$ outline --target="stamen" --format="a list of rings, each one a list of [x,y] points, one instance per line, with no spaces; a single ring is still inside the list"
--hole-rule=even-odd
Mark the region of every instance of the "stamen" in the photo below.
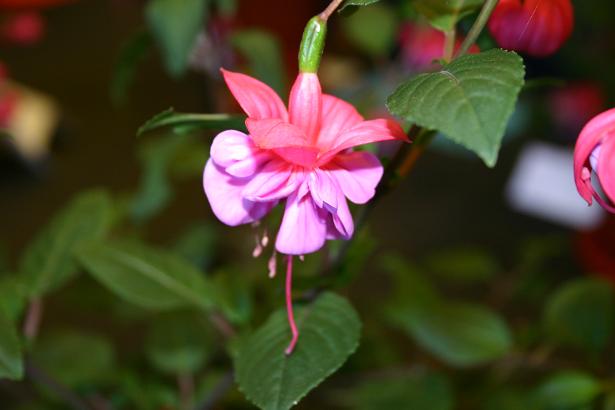
[[[268,275],[271,279],[275,277],[276,276],[277,266],[277,253],[275,249],[274,249],[273,253],[268,262],[268,271],[269,271]]]
[[[285,351],[285,355],[290,355],[293,351],[298,340],[299,334],[295,322],[292,303],[292,256],[289,254],[288,259],[286,277],[286,303],[288,318],[289,325],[291,330],[292,336],[291,342]]]
[[[261,244],[263,248],[268,246],[269,240],[269,239],[267,230],[265,229],[263,236],[261,240]]]
[[[262,253],[263,251],[263,247],[259,238],[258,235],[255,235],[255,247],[252,253],[252,257],[254,258],[258,258]]]

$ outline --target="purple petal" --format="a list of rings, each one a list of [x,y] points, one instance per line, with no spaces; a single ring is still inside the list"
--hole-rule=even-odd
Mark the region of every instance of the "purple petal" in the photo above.
[[[210,155],[217,165],[225,168],[238,161],[241,161],[253,155],[256,148],[254,144],[249,136],[241,132],[233,130],[229,130],[219,133],[214,139],[210,151]]]
[[[303,174],[293,172],[293,167],[284,161],[279,159],[273,159],[264,166],[245,187],[242,194],[246,198],[252,201],[262,202],[283,199],[295,192],[302,181]]]
[[[309,173],[308,180],[308,186],[312,197],[315,203],[318,207],[327,209],[329,212],[334,213],[338,206],[338,198],[341,191],[337,183],[328,172],[320,169],[315,169]]]
[[[342,239],[349,239],[352,237],[354,230],[354,225],[352,217],[345,198],[341,193],[338,199],[338,205],[337,212],[332,214],[334,226],[339,233]]]
[[[325,216],[325,211],[317,209],[311,197],[307,195],[300,200],[296,194],[292,194],[287,200],[285,212],[276,240],[276,248],[279,252],[290,255],[301,255],[311,253],[317,251],[324,245],[327,231],[327,226]]]
[[[242,192],[245,186],[250,180],[249,178],[237,178],[228,174],[220,167],[216,165],[211,158],[207,163],[204,171],[203,180],[203,184],[205,192],[213,212],[220,221],[231,226],[235,226],[252,222],[261,218],[268,213],[275,204],[275,202],[258,203],[247,200],[242,197]]]
[[[383,174],[383,168],[378,158],[374,155],[368,152],[352,152],[345,154],[338,154],[329,169],[330,174],[336,179],[339,186],[347,198],[354,203],[359,204],[363,204],[367,202],[374,196],[376,188]]]

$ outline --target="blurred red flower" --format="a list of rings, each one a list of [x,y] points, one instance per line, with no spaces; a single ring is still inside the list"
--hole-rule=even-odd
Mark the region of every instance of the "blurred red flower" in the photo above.
[[[31,45],[36,43],[43,37],[45,30],[45,21],[39,13],[34,11],[27,11],[14,14],[7,17],[0,26],[0,37],[5,41],[20,45]]]
[[[444,33],[428,25],[414,24],[407,23],[401,30],[400,37],[402,60],[406,67],[418,71],[423,71],[438,68],[434,61],[442,58],[444,49],[445,39]],[[469,54],[481,52],[477,45],[473,45],[468,52]],[[462,39],[457,38],[454,50],[457,51],[461,45]]]
[[[550,96],[548,102],[549,106],[549,110],[558,129],[567,134],[573,134],[577,135],[586,123],[592,118],[604,110],[606,98],[601,87],[594,83],[588,82],[578,82],[569,84],[554,91]]]
[[[570,0],[500,0],[489,20],[489,29],[498,44],[503,48],[522,52],[537,57],[544,57],[555,53],[569,37],[572,31],[574,23],[574,14]]]
[[[593,231],[579,233],[576,239],[576,252],[585,270],[589,273],[597,274],[610,280],[615,283],[615,217],[611,215],[602,226]]]

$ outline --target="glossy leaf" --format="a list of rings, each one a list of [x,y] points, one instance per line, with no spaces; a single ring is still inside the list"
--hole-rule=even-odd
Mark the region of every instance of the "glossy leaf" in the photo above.
[[[84,268],[98,281],[119,296],[141,307],[154,310],[169,310],[185,307],[194,307],[206,309],[212,308],[215,292],[212,286],[199,271],[190,264],[172,253],[135,242],[117,240],[112,242],[93,243],[79,249],[77,255]]]
[[[96,383],[110,379],[114,374],[115,354],[112,346],[108,340],[98,334],[78,332],[73,330],[65,330],[42,336],[33,347],[33,361],[52,377],[67,386],[82,386],[92,383]]]
[[[612,338],[613,330],[615,323],[615,296],[612,288],[609,283],[593,279],[579,279],[565,284],[560,288],[548,299],[545,310],[545,325],[549,335],[555,340],[565,344],[583,348],[593,351],[602,350],[607,346]]]
[[[572,409],[589,405],[596,396],[600,393],[601,389],[600,382],[590,375],[581,372],[571,371],[566,371],[554,375],[550,377],[539,386],[535,392],[534,400],[537,408],[540,410],[549,410]]]
[[[110,197],[105,191],[95,190],[77,195],[64,209],[59,212],[26,249],[21,260],[21,271],[26,277],[30,297],[36,297],[60,287],[77,272],[77,266],[73,254],[74,248],[86,242],[103,238],[110,228],[113,218],[113,205]]]
[[[244,123],[245,117],[236,115],[224,114],[207,114],[181,113],[175,112],[171,107],[153,117],[140,127],[137,132],[137,137],[145,133],[165,127],[171,127],[184,131],[188,130],[209,129],[230,129],[245,130],[245,125]]]
[[[269,33],[261,30],[251,29],[235,31],[231,38],[232,44],[247,61],[252,75],[270,86],[281,95],[285,94],[286,81],[285,68],[283,62],[283,58],[280,45],[276,37]]]
[[[449,31],[455,28],[460,19],[481,7],[485,0],[413,0],[412,4],[417,11],[426,17],[435,28],[444,31]]]
[[[23,376],[23,363],[22,352],[20,342],[15,325],[6,318],[3,312],[0,312],[0,379],[20,380]]]
[[[290,333],[284,309],[274,313],[264,325],[243,341],[235,358],[236,379],[240,388],[250,400],[262,409],[269,410],[288,410],[311,390],[339,368],[358,347],[361,325],[358,317],[351,305],[344,299],[332,293],[324,293],[312,305],[296,308],[296,317],[301,336],[294,352],[289,356],[285,355],[284,351],[290,340]]]
[[[503,136],[509,119],[512,115],[519,92],[523,84],[524,72],[523,61],[517,54],[500,50],[492,50],[478,54],[467,55],[455,60],[437,72],[419,75],[402,84],[388,99],[387,104],[390,112],[420,126],[440,131],[452,140],[475,152],[490,167],[495,165]]]
[[[166,69],[173,77],[179,77],[185,72],[191,52],[198,34],[204,25],[207,0],[150,0],[146,7],[145,16],[154,36],[161,48]]]

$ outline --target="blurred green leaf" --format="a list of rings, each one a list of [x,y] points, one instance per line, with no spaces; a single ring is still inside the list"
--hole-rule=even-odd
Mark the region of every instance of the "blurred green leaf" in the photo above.
[[[210,267],[216,255],[217,230],[212,224],[205,222],[196,222],[191,224],[186,230],[182,232],[173,245],[172,250],[183,258],[202,269],[206,269]]]
[[[77,253],[78,259],[84,267],[95,279],[122,298],[144,308],[155,310],[169,310],[185,307],[212,308],[216,293],[214,288],[196,268],[173,253],[138,243],[124,240],[115,240],[111,242],[92,243],[80,248]]]
[[[170,138],[162,138],[146,141],[139,149],[139,159],[142,165],[142,175],[139,189],[136,194],[131,205],[131,215],[134,220],[139,223],[143,223],[160,212],[168,203],[172,196],[172,188],[169,178],[169,169],[173,159],[181,147],[187,142],[188,136],[183,135]]]
[[[505,322],[494,312],[483,306],[464,303],[442,301],[434,304],[414,304],[410,301],[407,306],[391,313],[394,320],[406,330],[422,347],[449,364],[462,367],[482,364],[500,357],[507,353],[512,345],[510,332]]]
[[[127,91],[134,81],[135,76],[138,65],[145,57],[152,47],[152,39],[151,34],[147,31],[139,31],[124,44],[121,49],[113,71],[111,83],[110,93],[112,101],[116,104],[120,104],[124,103],[127,97]]]
[[[8,275],[0,277],[0,314],[4,314],[9,321],[15,323],[23,312],[27,302],[27,289],[26,284],[23,283],[23,278],[17,275]]]
[[[197,36],[203,27],[206,15],[208,0],[149,0],[145,12],[146,19],[153,33],[154,37],[160,46],[163,54],[165,66],[170,75],[177,78],[184,74],[188,63],[189,57],[195,43]]]
[[[281,47],[276,37],[269,33],[261,30],[253,29],[241,30],[233,32],[231,39],[233,46],[245,57],[254,76],[272,87],[278,94],[283,95],[286,88],[286,78]]]
[[[591,375],[575,371],[564,371],[551,376],[546,380],[536,389],[534,397],[536,408],[540,410],[571,410],[590,405],[594,398],[596,398],[601,391],[600,383]]]
[[[347,38],[363,51],[374,57],[383,57],[387,55],[391,52],[397,36],[399,23],[393,11],[383,6],[376,5],[372,7],[360,9],[350,17],[342,21],[342,27]]]
[[[492,391],[484,394],[484,399],[480,406],[481,410],[517,410],[521,409],[536,410],[532,407],[530,394],[525,391],[508,386],[500,390]]]
[[[418,344],[442,360],[452,365],[460,367],[478,365],[500,357],[508,352],[512,345],[511,334],[505,322],[495,312],[483,306],[443,298],[421,272],[409,266],[402,259],[388,257],[385,261],[385,268],[394,274],[394,293],[386,308],[386,313],[393,324],[398,326],[416,340]]]
[[[381,410],[385,409],[406,410],[452,410],[454,406],[454,397],[451,385],[447,378],[440,374],[422,371],[394,377],[386,377],[376,380],[362,383],[349,394],[349,407],[356,410]]]
[[[195,316],[188,313],[176,314],[160,318],[153,322],[148,335],[145,348],[148,359],[160,371],[174,376],[194,373],[202,367],[211,353],[212,347],[212,335],[204,325]]]
[[[217,291],[216,298],[218,304],[223,314],[231,323],[240,325],[245,324],[249,321],[253,312],[253,304],[250,283],[246,279],[242,272],[229,272],[225,270],[216,274],[213,278],[215,282]]]
[[[583,278],[568,282],[551,295],[546,304],[544,319],[545,326],[549,336],[555,340],[565,344],[583,348],[593,351],[603,350],[609,343],[612,337],[615,318],[615,297],[612,287],[609,283],[600,280]]]
[[[113,220],[113,206],[111,198],[104,190],[94,190],[82,193],[73,198],[66,207],[62,209],[28,246],[22,256],[20,270],[26,277],[30,297],[36,297],[60,287],[77,272],[77,266],[73,254],[74,249],[79,245],[89,241],[103,238],[109,230]]]
[[[355,9],[359,7],[366,6],[373,4],[381,0],[347,0],[342,3],[338,10],[341,13],[348,13],[351,9]]]
[[[461,282],[480,282],[488,280],[498,273],[500,270],[498,263],[490,254],[482,249],[473,247],[462,248],[440,251],[429,256],[426,261],[427,266],[431,272],[446,279]]]
[[[225,114],[207,114],[179,113],[174,111],[172,107],[151,118],[138,129],[137,136],[140,136],[147,132],[166,127],[171,127],[176,128],[181,127],[182,131],[204,129],[230,129],[245,130],[244,116]]]
[[[14,324],[6,318],[3,312],[0,312],[0,379],[20,380],[23,376],[23,361],[20,341]]]
[[[216,6],[216,10],[223,16],[233,16],[236,12],[238,0],[213,0],[214,5]]]
[[[387,105],[390,112],[410,122],[426,128],[438,130],[454,141],[475,152],[490,168],[495,165],[503,136],[509,119],[514,111],[516,101],[522,86],[525,72],[522,59],[516,54],[497,49],[458,58],[437,72],[418,75],[404,83],[388,98]]]
[[[70,387],[85,386],[111,380],[114,374],[115,358],[113,347],[109,341],[100,335],[92,333],[79,332],[75,330],[64,330],[45,335],[37,340],[32,353],[33,361],[48,374],[63,384]]]
[[[453,30],[458,22],[465,16],[471,13],[481,7],[485,0],[413,0],[412,3],[415,9],[429,20],[433,27],[442,31],[448,31]]]
[[[150,377],[144,377],[136,373],[133,369],[129,369],[122,372],[119,377],[120,387],[121,394],[130,402],[130,406],[122,407],[128,410],[133,410],[172,409],[177,408],[179,401],[176,387],[162,381],[154,379]]]
[[[241,389],[251,401],[264,410],[286,410],[294,405],[311,390],[340,367],[357,348],[359,341],[361,324],[355,311],[346,300],[332,293],[324,293],[312,305],[296,308],[296,317],[300,334],[299,340],[294,352],[287,357],[284,352],[291,338],[285,311],[281,310],[274,313],[265,324],[243,342],[235,359],[236,379]]]

